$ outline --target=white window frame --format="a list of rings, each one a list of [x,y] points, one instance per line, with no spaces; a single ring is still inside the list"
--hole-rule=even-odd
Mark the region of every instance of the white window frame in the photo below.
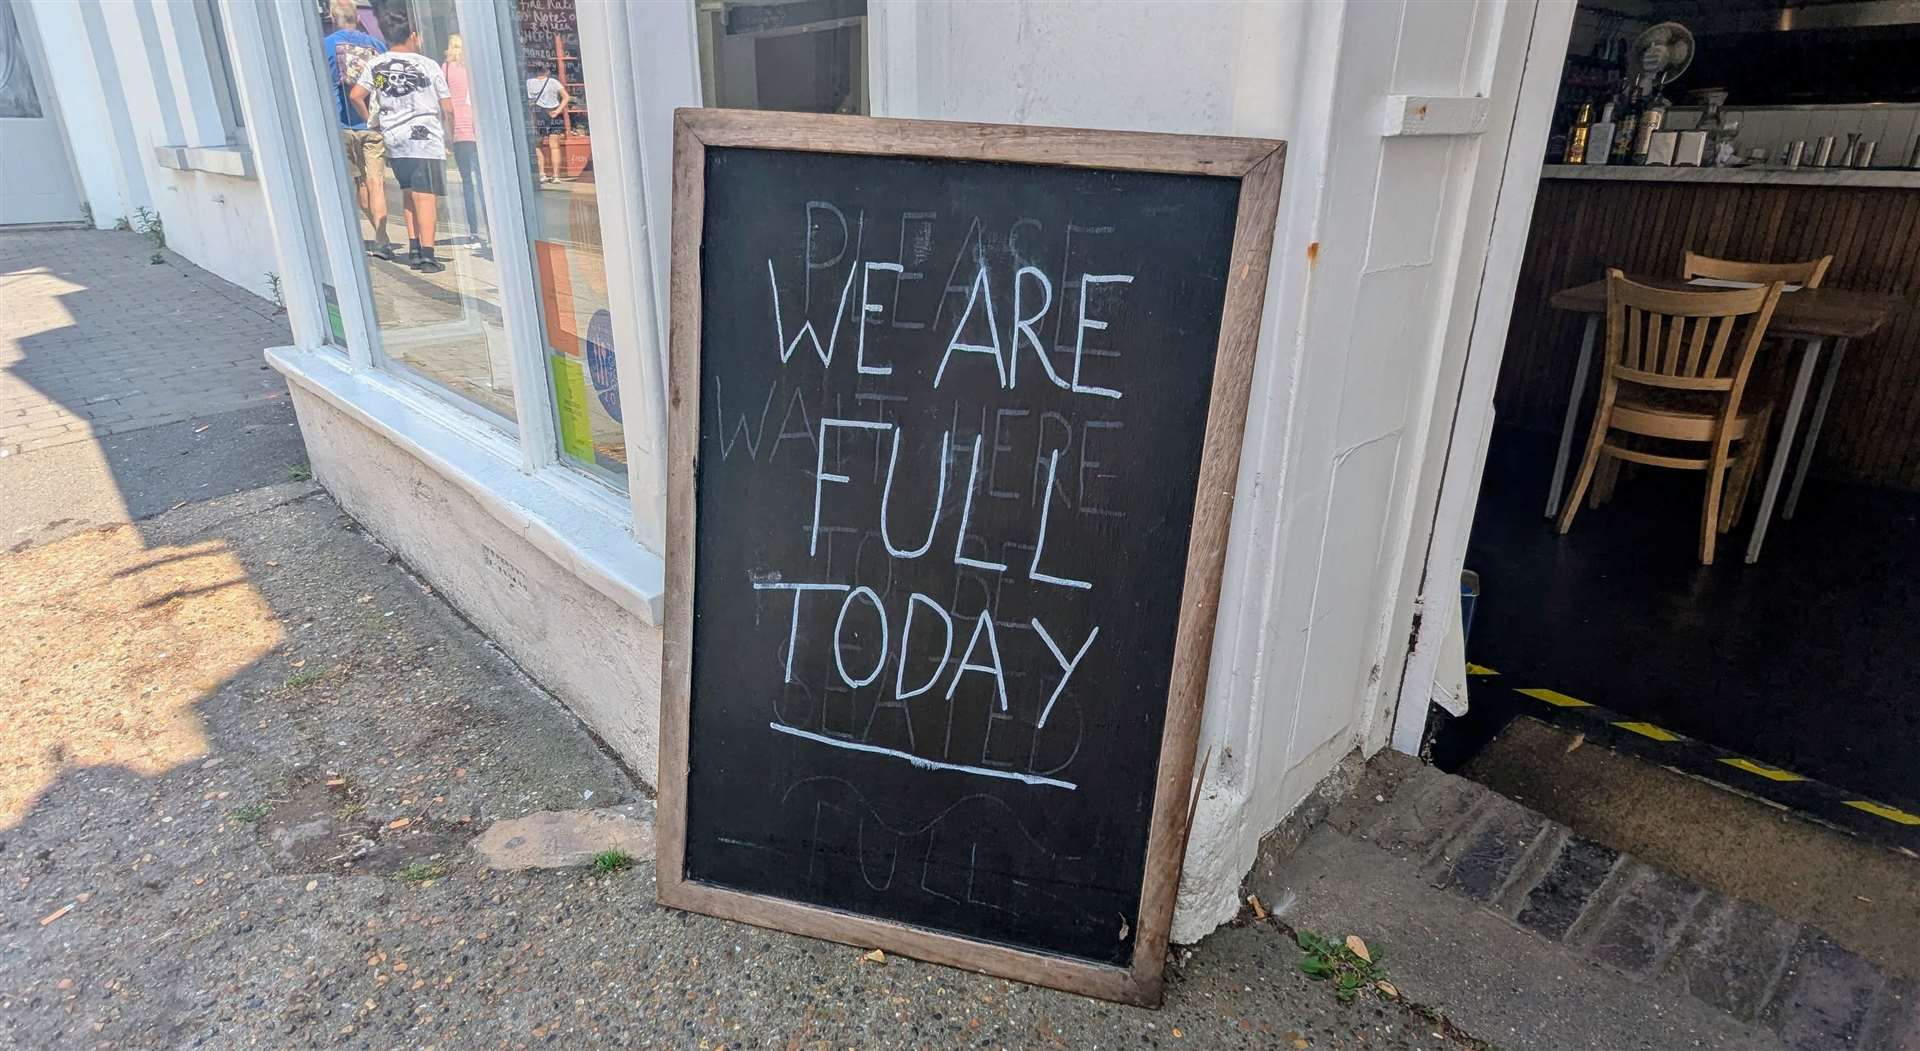
[[[314,251],[323,239],[309,212],[295,203],[312,198],[294,126],[295,116],[286,79],[271,69],[283,58],[277,28],[268,11],[255,3],[209,0],[224,5],[222,23],[226,29],[227,53],[257,55],[255,63],[235,63],[231,70],[246,126],[260,146],[257,166],[265,193],[265,203],[279,261],[282,297],[296,347],[310,351],[330,346],[330,332],[322,288],[321,253]]]
[[[206,67],[211,93],[220,115],[227,146],[245,147],[248,141],[245,108],[239,96],[239,78],[232,59],[233,52],[229,35],[223,32],[224,18],[221,0],[192,0],[205,49]]]
[[[624,493],[563,457],[552,397],[528,210],[532,181],[512,134],[482,135],[478,158],[500,276],[501,310],[514,384],[516,435],[456,396],[387,360],[374,311],[351,182],[346,173],[318,25],[309,4],[253,0],[214,0],[221,3],[248,126],[263,153],[259,167],[279,251],[296,346],[268,352],[289,379],[372,427],[470,491],[482,505],[644,620],[655,621],[664,584],[666,320],[663,309],[670,214],[672,109],[699,101],[691,4],[604,5],[583,0],[579,5],[583,67],[599,133],[592,138],[629,474]],[[454,0],[472,74],[476,118],[484,129],[518,128],[523,117],[505,65],[511,61],[512,8],[482,0]],[[322,283],[333,285],[347,346],[331,348]]]

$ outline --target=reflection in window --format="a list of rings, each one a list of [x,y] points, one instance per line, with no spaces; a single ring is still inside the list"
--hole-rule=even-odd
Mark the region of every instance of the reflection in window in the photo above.
[[[43,112],[28,60],[24,36],[12,11],[11,0],[4,0],[0,5],[0,118],[41,118]]]
[[[569,462],[619,487],[626,486],[627,464],[598,201],[590,135],[591,99],[585,82],[574,0],[516,0],[512,8],[517,59],[509,68],[510,90],[523,102],[528,153],[527,184],[532,187],[529,216],[545,337],[547,371],[563,457]]]
[[[510,430],[515,426],[509,351],[501,321],[498,271],[485,233],[488,228],[473,148],[478,136],[508,134],[508,129],[476,128],[467,66],[451,0],[411,0],[362,7],[350,0],[329,0],[322,44],[333,111],[340,126],[346,169],[354,190],[358,241],[363,246],[384,361],[485,411]]]
[[[704,102],[707,106],[810,112],[869,113],[866,62],[866,0],[691,0],[697,9]]]
[[[232,62],[218,0],[200,0],[199,9],[201,26],[215,91],[216,101],[221,113],[223,125],[229,145],[246,145],[244,116],[232,70]]]

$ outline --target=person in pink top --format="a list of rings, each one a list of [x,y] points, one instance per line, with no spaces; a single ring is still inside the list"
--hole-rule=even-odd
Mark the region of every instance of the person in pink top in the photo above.
[[[451,112],[450,141],[460,180],[468,232],[472,243],[485,249],[480,203],[480,186],[471,87],[471,73],[464,60],[464,43],[460,34],[453,34],[448,39],[443,66],[447,82],[452,95],[450,100]]]

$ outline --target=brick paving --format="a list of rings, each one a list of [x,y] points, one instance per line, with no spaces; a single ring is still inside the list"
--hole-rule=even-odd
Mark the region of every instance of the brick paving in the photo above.
[[[274,305],[167,252],[162,264],[151,264],[152,245],[139,233],[80,230],[0,231],[0,458],[235,410],[286,396],[279,374],[264,367],[261,349],[291,342],[286,322]]]

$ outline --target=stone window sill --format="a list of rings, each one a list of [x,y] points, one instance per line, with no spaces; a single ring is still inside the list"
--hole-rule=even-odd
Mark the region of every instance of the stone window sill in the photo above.
[[[163,167],[180,171],[199,171],[251,180],[256,177],[251,150],[243,146],[193,147],[182,146],[154,146],[155,161]]]
[[[495,428],[404,381],[377,370],[353,368],[339,352],[279,347],[266,349],[266,360],[292,383],[377,432],[468,492],[483,508],[562,566],[651,626],[661,624],[664,560],[635,540],[630,529],[631,506],[626,497],[559,465],[530,472],[521,465],[519,443]]]

